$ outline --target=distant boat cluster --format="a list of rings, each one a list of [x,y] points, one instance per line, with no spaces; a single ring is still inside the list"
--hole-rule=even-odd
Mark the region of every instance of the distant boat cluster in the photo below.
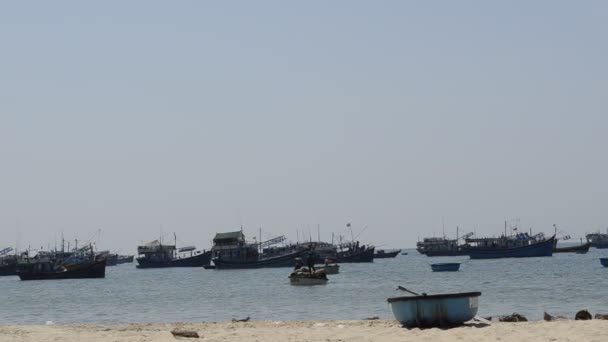
[[[324,275],[336,271],[341,263],[368,263],[380,258],[393,258],[400,254],[401,250],[381,250],[372,245],[351,241],[337,244],[319,241],[312,241],[292,243],[285,243],[287,239],[283,235],[266,241],[247,241],[242,229],[238,231],[217,233],[213,240],[213,246],[208,250],[200,250],[193,246],[177,247],[177,236],[172,243],[164,243],[162,238],[137,247],[138,256],[128,255],[121,255],[107,251],[95,251],[91,244],[78,248],[77,241],[74,248],[66,250],[63,242],[61,248],[50,251],[40,251],[33,255],[28,251],[17,255],[11,247],[0,250],[0,275],[17,275],[23,280],[82,278],[98,278],[105,277],[105,267],[136,261],[138,269],[177,267],[202,267],[208,269],[245,269],[287,267],[296,267],[297,271],[290,278],[299,283],[306,283],[312,281],[303,279],[298,263],[306,259],[310,275],[316,264],[324,264]],[[512,234],[508,235],[505,222],[505,233],[498,237],[488,237],[478,238],[472,232],[459,236],[457,227],[456,239],[450,239],[443,237],[428,237],[417,243],[417,251],[429,257],[448,256],[468,256],[472,259],[535,257],[551,256],[555,253],[586,253],[590,247],[601,248],[608,248],[608,234],[599,233],[587,234],[585,243],[576,246],[558,247],[556,235],[546,237],[544,233],[514,233],[515,229],[511,230]],[[458,270],[457,264],[434,264],[435,271]]]
[[[478,238],[472,233],[468,233],[462,236],[458,236],[458,227],[455,240],[444,237],[428,237],[418,242],[416,248],[418,252],[429,257],[444,256],[468,256],[473,259],[509,258],[528,257],[544,257],[551,256],[555,253],[574,253],[583,254],[588,252],[591,246],[599,249],[608,248],[608,233],[595,233],[586,235],[586,242],[582,242],[578,245],[563,247],[557,247],[558,239],[555,234],[547,238],[543,232],[534,235],[526,233],[517,233],[507,234],[506,223],[505,224],[505,233],[498,237],[488,237]]]

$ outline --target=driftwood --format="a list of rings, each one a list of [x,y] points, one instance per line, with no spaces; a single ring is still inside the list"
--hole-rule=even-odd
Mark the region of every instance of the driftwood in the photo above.
[[[370,317],[364,318],[364,320],[377,320],[381,319],[377,316],[374,316]]]
[[[197,332],[192,330],[186,330],[177,328],[171,331],[171,332],[174,337],[194,338],[199,338],[199,336]]]
[[[513,314],[499,317],[499,322],[526,322],[528,321],[526,317],[517,313],[513,313]]]
[[[250,319],[249,315],[248,317],[247,317],[243,319],[238,319],[234,318],[233,317],[232,322],[248,322]]]
[[[592,315],[586,310],[582,310],[578,312],[577,312],[575,316],[575,320],[589,320],[593,319]]]
[[[596,319],[603,320],[608,320],[608,314],[596,314],[594,318]]]

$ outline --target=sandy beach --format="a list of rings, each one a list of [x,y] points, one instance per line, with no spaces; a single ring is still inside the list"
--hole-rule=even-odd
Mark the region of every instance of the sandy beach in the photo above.
[[[53,341],[74,342],[78,341],[97,342],[174,341],[179,340],[170,333],[172,329],[179,328],[197,331],[201,338],[195,339],[178,338],[180,340],[203,341],[398,341],[511,341],[578,341],[593,342],[606,341],[608,325],[607,320],[510,323],[494,323],[490,325],[474,323],[461,327],[446,330],[438,329],[403,329],[397,322],[384,320],[370,321],[308,321],[276,322],[264,321],[187,324],[138,324],[103,326],[89,325],[76,325],[72,326],[56,325],[34,326],[0,326],[0,341]]]

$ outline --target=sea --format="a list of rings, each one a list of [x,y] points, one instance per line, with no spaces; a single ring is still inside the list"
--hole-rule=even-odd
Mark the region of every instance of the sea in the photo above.
[[[557,254],[552,257],[512,259],[471,260],[466,257],[427,257],[419,254],[413,249],[403,250],[409,255],[399,255],[393,259],[378,259],[372,263],[342,264],[339,274],[329,276],[328,284],[320,286],[291,286],[288,279],[291,270],[287,268],[244,270],[207,270],[200,268],[137,269],[133,263],[106,268],[106,279],[22,281],[17,277],[0,277],[0,324],[69,324],[90,323],[94,324],[180,322],[216,322],[249,317],[254,320],[338,320],[361,319],[377,316],[381,319],[394,319],[386,298],[408,294],[395,290],[399,285],[417,292],[431,294],[480,291],[478,315],[483,317],[519,313],[533,320],[542,319],[543,312],[571,317],[579,310],[588,309],[593,313],[608,312],[608,269],[601,266],[599,257],[608,257],[608,250],[591,249],[587,254]],[[461,262],[460,272],[431,272],[430,263]]]

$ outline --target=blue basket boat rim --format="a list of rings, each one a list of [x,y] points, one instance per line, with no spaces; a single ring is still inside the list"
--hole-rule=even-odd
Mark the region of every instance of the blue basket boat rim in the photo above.
[[[392,297],[387,299],[388,303],[393,303],[397,302],[414,300],[425,299],[446,299],[450,298],[473,297],[477,297],[481,296],[481,292],[467,292],[463,293],[440,294],[432,295],[426,295],[412,296]]]
[[[434,263],[436,264],[431,264],[431,266],[442,266],[455,265],[459,265],[462,263]]]

